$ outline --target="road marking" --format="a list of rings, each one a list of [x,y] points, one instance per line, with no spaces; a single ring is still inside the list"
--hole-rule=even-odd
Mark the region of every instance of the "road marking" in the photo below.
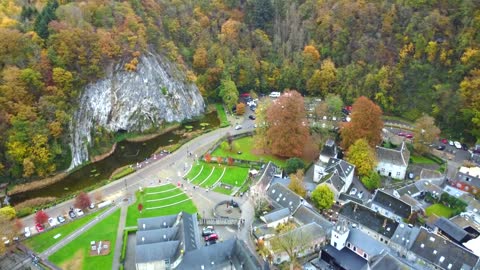
[[[191,179],[190,178],[190,182],[194,181],[201,173],[203,171],[204,167],[203,164],[201,168],[201,169],[197,175]]]
[[[211,176],[215,170],[216,168],[217,167],[213,167],[211,172],[210,173],[207,177],[208,178],[203,179],[205,180],[203,181],[198,185],[202,186],[202,184],[206,182]]]
[[[193,164],[192,163],[186,173],[181,177],[184,178],[185,178],[191,170],[193,168]]]

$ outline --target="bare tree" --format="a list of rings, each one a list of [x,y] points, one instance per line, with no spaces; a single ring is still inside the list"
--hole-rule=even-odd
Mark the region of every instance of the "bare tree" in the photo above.
[[[297,255],[305,250],[309,245],[311,243],[312,237],[311,235],[304,233],[300,229],[295,229],[275,237],[270,241],[271,246],[274,252],[284,252],[288,255],[290,262],[290,269],[292,269],[297,262]]]

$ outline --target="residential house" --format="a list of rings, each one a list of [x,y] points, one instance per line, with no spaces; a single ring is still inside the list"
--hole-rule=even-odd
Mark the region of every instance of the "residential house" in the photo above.
[[[450,185],[456,188],[473,194],[477,194],[480,190],[480,167],[470,167],[470,168],[461,166],[454,179],[449,180]]]
[[[426,265],[432,268],[450,270],[458,269],[469,270],[478,269],[479,265],[479,257],[474,254],[463,247],[438,234],[429,231],[424,228],[421,228],[419,233],[408,253],[407,258],[414,261],[419,264]]]
[[[288,221],[290,217],[290,212],[289,208],[279,208],[281,209],[274,210],[260,217],[261,220],[266,223],[267,227],[271,227],[273,228],[277,227],[280,223],[284,223]]]
[[[297,223],[304,225],[314,222],[321,226],[325,231],[327,235],[330,235],[330,233],[333,227],[333,224],[321,215],[311,208],[304,205],[302,205],[294,212],[293,217]]]
[[[275,208],[286,208],[290,210],[290,213],[294,213],[299,206],[304,203],[304,199],[289,189],[285,186],[279,183],[276,183],[271,185],[267,191],[267,195]]]
[[[352,184],[354,174],[355,166],[343,160],[335,158],[331,158],[326,165],[314,175],[314,181],[316,176],[318,176],[318,182],[327,184],[332,190],[335,194],[335,198],[339,197],[340,193],[345,193]]]
[[[469,235],[469,233],[459,226],[450,220],[443,217],[439,217],[434,224],[434,225],[438,230],[437,234],[438,233],[448,238],[454,242],[458,244],[462,244],[473,238]]]
[[[199,227],[197,221],[197,215],[183,212],[175,215],[138,219],[138,230],[136,234],[135,259],[135,270],[193,269],[199,267],[199,269],[211,269],[213,265],[215,269],[229,269],[233,267],[235,269],[262,269],[259,263],[243,241],[236,239],[230,239],[214,245],[204,246],[200,239]]]
[[[328,139],[325,143],[320,153],[319,158],[319,162],[324,163],[328,163],[331,157],[332,158],[337,158],[338,154],[338,150],[334,140],[330,139]]]
[[[412,212],[412,207],[408,204],[400,199],[393,196],[389,194],[384,191],[377,189],[373,198],[371,208],[376,211],[387,217],[391,218],[395,220],[400,221],[403,219],[408,219]]]
[[[405,262],[387,252],[384,252],[380,257],[373,261],[369,267],[364,270],[386,270],[384,269],[393,270],[403,270],[412,269],[413,267]]]
[[[376,154],[378,162],[376,168],[377,172],[381,175],[391,177],[395,179],[405,179],[407,169],[410,157],[410,153],[403,141],[399,149],[391,149],[383,147],[377,146],[376,149]]]

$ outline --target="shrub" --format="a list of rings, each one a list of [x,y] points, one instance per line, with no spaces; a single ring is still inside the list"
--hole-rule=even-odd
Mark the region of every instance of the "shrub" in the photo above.
[[[303,169],[305,168],[305,164],[302,159],[294,157],[287,160],[286,163],[285,169],[287,174],[289,175],[293,173],[296,173],[299,169]]]

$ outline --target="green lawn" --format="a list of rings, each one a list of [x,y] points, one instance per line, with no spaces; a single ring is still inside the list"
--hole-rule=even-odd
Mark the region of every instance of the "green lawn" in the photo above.
[[[220,126],[223,127],[229,126],[230,123],[229,122],[227,118],[227,116],[225,112],[224,107],[222,104],[215,104],[217,112],[218,117],[220,121]]]
[[[271,155],[257,155],[251,152],[254,148],[254,144],[253,137],[247,136],[234,141],[235,150],[231,151],[224,149],[220,146],[215,149],[212,154],[212,157],[231,157],[235,159],[238,159],[252,161],[261,161],[266,162],[271,161],[280,167],[284,167],[286,160],[281,158],[276,157]],[[239,154],[236,152],[240,151],[243,153]]]
[[[142,192],[136,192],[137,201],[129,206],[128,209],[126,222],[126,226],[137,226],[137,218],[143,218],[176,214],[182,211],[190,213],[196,213],[197,209],[188,195],[183,193],[183,191],[177,188],[172,184],[168,184],[158,187],[147,188]],[[147,194],[154,192],[164,191],[175,188],[175,190],[156,194]],[[138,210],[138,204],[143,203],[143,209],[141,213]],[[163,208],[150,209],[146,209],[153,207],[161,207]],[[181,194],[181,195],[169,198],[167,198],[177,194]],[[168,199],[159,200],[158,199],[166,198]],[[149,201],[147,200],[156,200],[158,201]],[[167,206],[171,204],[175,205]],[[164,195],[168,194],[168,196]]]
[[[197,176],[200,171],[202,170],[202,166],[198,166],[195,164],[193,164],[193,166],[187,174],[186,177],[188,179],[192,179],[196,176]]]
[[[228,167],[228,168],[224,176],[221,181],[226,184],[228,185],[235,186],[239,187],[243,185],[247,178],[249,169],[248,168],[236,167]]]
[[[44,251],[77,229],[83,226],[100,214],[104,212],[108,208],[105,208],[94,213],[84,216],[73,221],[63,225],[59,225],[55,228],[39,234],[25,240],[23,243],[30,248],[36,252],[40,253]],[[59,233],[61,235],[56,239],[52,238]]]
[[[210,187],[217,182],[222,175],[225,169],[225,167],[215,166],[216,168],[214,172],[212,174],[207,180],[203,182],[202,186],[205,187]],[[229,170],[226,170],[224,175],[226,175],[228,171]]]
[[[204,167],[202,171],[199,176],[192,181],[190,181],[194,184],[199,185],[204,180],[211,174],[214,167],[210,165],[206,165],[202,166]]]
[[[435,164],[437,163],[433,160],[429,158],[423,156],[419,156],[414,155],[410,156],[411,162],[414,164]]]
[[[227,195],[231,195],[232,191],[232,189],[228,189],[221,186],[216,186],[218,187],[215,187],[213,191],[223,194]]]
[[[453,212],[453,210],[442,204],[438,204],[438,203],[430,206],[425,209],[427,217],[428,216],[432,216],[430,215],[435,214],[438,216],[449,218],[452,216]]]
[[[119,209],[101,221],[52,255],[48,259],[55,264],[64,269],[68,268],[75,269],[83,269],[87,270],[94,269],[111,269],[113,260],[115,246],[120,214],[120,209]],[[111,250],[109,254],[105,256],[90,256],[89,253],[91,241],[99,241],[102,240],[110,240]]]

